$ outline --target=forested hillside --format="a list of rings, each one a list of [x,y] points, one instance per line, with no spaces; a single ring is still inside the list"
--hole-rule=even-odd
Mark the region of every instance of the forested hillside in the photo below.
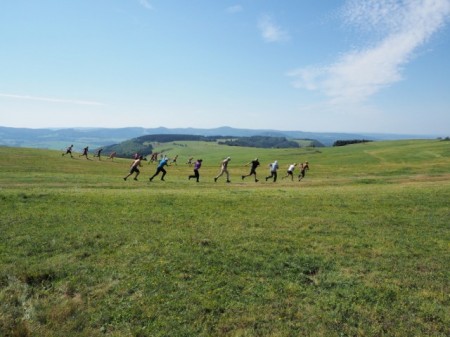
[[[284,137],[255,136],[249,137],[235,137],[186,135],[180,134],[159,134],[157,135],[147,135],[135,138],[116,144],[103,147],[104,153],[116,152],[118,157],[130,157],[137,153],[145,156],[152,153],[154,146],[163,143],[167,143],[189,141],[216,142],[220,145],[227,146],[235,146],[261,148],[285,148],[314,147],[320,147],[324,145],[315,140],[290,140]],[[303,145],[299,145],[301,141]]]

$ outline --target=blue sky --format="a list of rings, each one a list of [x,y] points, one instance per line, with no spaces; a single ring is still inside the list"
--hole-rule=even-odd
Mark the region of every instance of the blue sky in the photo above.
[[[223,126],[256,129],[298,130],[316,132],[370,132],[450,136],[450,0],[350,0],[346,1],[288,0],[284,1],[254,0],[231,1],[225,0],[3,0],[0,13],[0,126],[41,128],[46,127],[186,127],[209,128]]]

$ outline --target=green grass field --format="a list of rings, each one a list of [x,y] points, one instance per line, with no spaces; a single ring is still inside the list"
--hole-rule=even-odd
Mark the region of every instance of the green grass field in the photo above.
[[[336,148],[258,149],[220,146],[214,143],[186,142],[182,144],[160,144],[155,150],[179,156],[178,165],[169,166],[166,181],[147,181],[157,167],[144,161],[139,181],[122,181],[129,169],[131,159],[102,160],[64,157],[57,151],[0,147],[0,336],[360,336],[449,336],[450,330],[450,142],[434,140],[367,143]],[[290,163],[309,161],[310,170],[302,182],[281,179]],[[184,163],[190,155],[204,159],[199,183],[186,179],[193,169]],[[250,178],[242,181],[241,176],[250,170],[243,165],[256,157],[261,161],[258,184]],[[232,156],[229,168],[232,183],[226,184],[224,176],[214,183],[221,159]],[[276,183],[264,181],[269,165],[274,159],[280,162],[279,179]]]

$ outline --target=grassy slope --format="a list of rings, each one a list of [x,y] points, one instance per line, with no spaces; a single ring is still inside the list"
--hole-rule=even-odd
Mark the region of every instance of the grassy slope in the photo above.
[[[450,143],[435,141],[397,141],[361,144],[339,148],[268,150],[222,147],[209,143],[186,142],[186,146],[162,144],[160,149],[168,149],[169,157],[179,153],[178,165],[169,167],[166,182],[148,182],[148,176],[154,172],[156,165],[144,163],[139,182],[121,180],[131,160],[118,159],[114,162],[61,157],[59,152],[22,149],[0,148],[0,335],[33,336],[270,336],[329,336],[342,335],[391,336],[422,335],[445,336],[449,334],[449,257]],[[253,182],[239,178],[250,170],[242,165],[257,156],[263,165],[258,172],[261,178],[267,173],[267,164],[277,158],[281,165],[280,177],[289,163],[309,160],[311,168],[304,181]],[[189,155],[204,158],[200,184],[186,180],[192,169],[184,164]],[[212,181],[221,160],[229,154],[232,158],[230,165],[232,184]]]

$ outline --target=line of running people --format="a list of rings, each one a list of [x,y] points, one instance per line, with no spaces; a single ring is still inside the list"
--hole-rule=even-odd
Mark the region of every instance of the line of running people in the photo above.
[[[65,152],[62,153],[62,156],[69,155],[70,155],[71,158],[73,158],[73,153],[72,155],[73,148],[73,144],[72,144],[66,148]],[[85,156],[84,157],[89,160],[88,154],[89,150],[89,147],[87,146],[84,149],[83,147],[82,154],[79,155],[79,157]],[[103,150],[103,148],[99,148],[93,157],[98,157],[99,160],[101,160],[101,154]],[[107,159],[115,160],[113,159],[115,158],[117,153],[116,152],[112,152]]]
[[[151,154],[150,162],[154,162],[158,160],[158,155],[162,155],[155,173],[148,179],[151,181],[162,172],[161,178],[162,182],[167,172],[164,167],[169,165],[169,158],[161,153],[155,152]],[[298,164],[296,163],[290,164],[285,175],[281,179],[290,178],[293,182],[295,168],[299,165],[300,172],[298,176],[298,181],[301,181],[305,176],[307,170],[309,170],[309,163],[307,162]],[[135,173],[134,180],[137,180],[137,178],[140,173],[139,167],[141,167],[144,157],[136,153],[134,156],[134,160],[131,164],[129,174],[123,178],[126,182],[126,179]],[[228,164],[232,157],[227,157],[221,162],[220,171],[218,175],[213,178],[215,183],[221,176],[226,175],[226,182],[230,184],[230,175],[228,169]],[[255,159],[244,165],[246,166],[250,166],[250,170],[249,174],[240,176],[243,180],[247,177],[254,176],[254,181],[258,182],[256,170],[260,165],[258,158]],[[274,182],[277,181],[279,165],[277,159],[274,162],[269,164],[270,170],[270,175],[265,177],[266,182],[270,179]],[[199,171],[203,161],[202,159],[198,159],[194,164],[194,174],[187,176],[189,180],[194,179],[199,182],[200,175]],[[66,150],[61,156],[69,155],[73,158],[72,149],[73,151],[73,144],[66,148]],[[82,149],[84,150],[78,157],[84,156],[88,159],[89,146]],[[101,153],[104,149],[100,148],[93,157],[98,157],[101,161]],[[107,159],[113,160],[116,156],[116,152],[112,152]],[[171,163],[177,165],[178,154],[172,159]],[[192,162],[194,157],[190,157],[186,164],[192,167]]]
[[[159,162],[155,173],[148,179],[151,181],[162,172],[161,179],[163,181],[166,174],[165,166],[169,166],[169,158],[165,155]],[[134,180],[136,180],[140,173],[139,169],[142,165],[143,156],[138,156],[131,164],[129,174],[123,178],[126,182],[126,179],[135,173]],[[220,171],[214,178],[215,183],[221,176],[226,175],[226,182],[230,184],[230,175],[228,169],[228,164],[232,157],[227,157],[221,162]],[[246,166],[250,166],[250,170],[249,174],[240,176],[243,181],[247,177],[254,176],[254,181],[258,182],[256,170],[260,165],[258,158],[255,159],[244,165]],[[271,178],[275,182],[277,181],[279,165],[277,159],[273,163],[269,164],[270,170],[270,175],[265,177],[266,182]],[[200,175],[199,171],[202,165],[203,160],[198,158],[194,165],[194,174],[187,176],[189,180],[194,179],[199,182]],[[301,181],[305,176],[307,170],[309,170],[309,164],[307,161],[299,164],[300,172],[298,176],[298,181]],[[293,182],[294,178],[294,171],[297,166],[297,163],[292,163],[288,168],[285,176],[281,177],[284,179],[290,177]],[[192,165],[192,157],[188,160],[187,164]],[[171,161],[176,163],[176,159]]]

